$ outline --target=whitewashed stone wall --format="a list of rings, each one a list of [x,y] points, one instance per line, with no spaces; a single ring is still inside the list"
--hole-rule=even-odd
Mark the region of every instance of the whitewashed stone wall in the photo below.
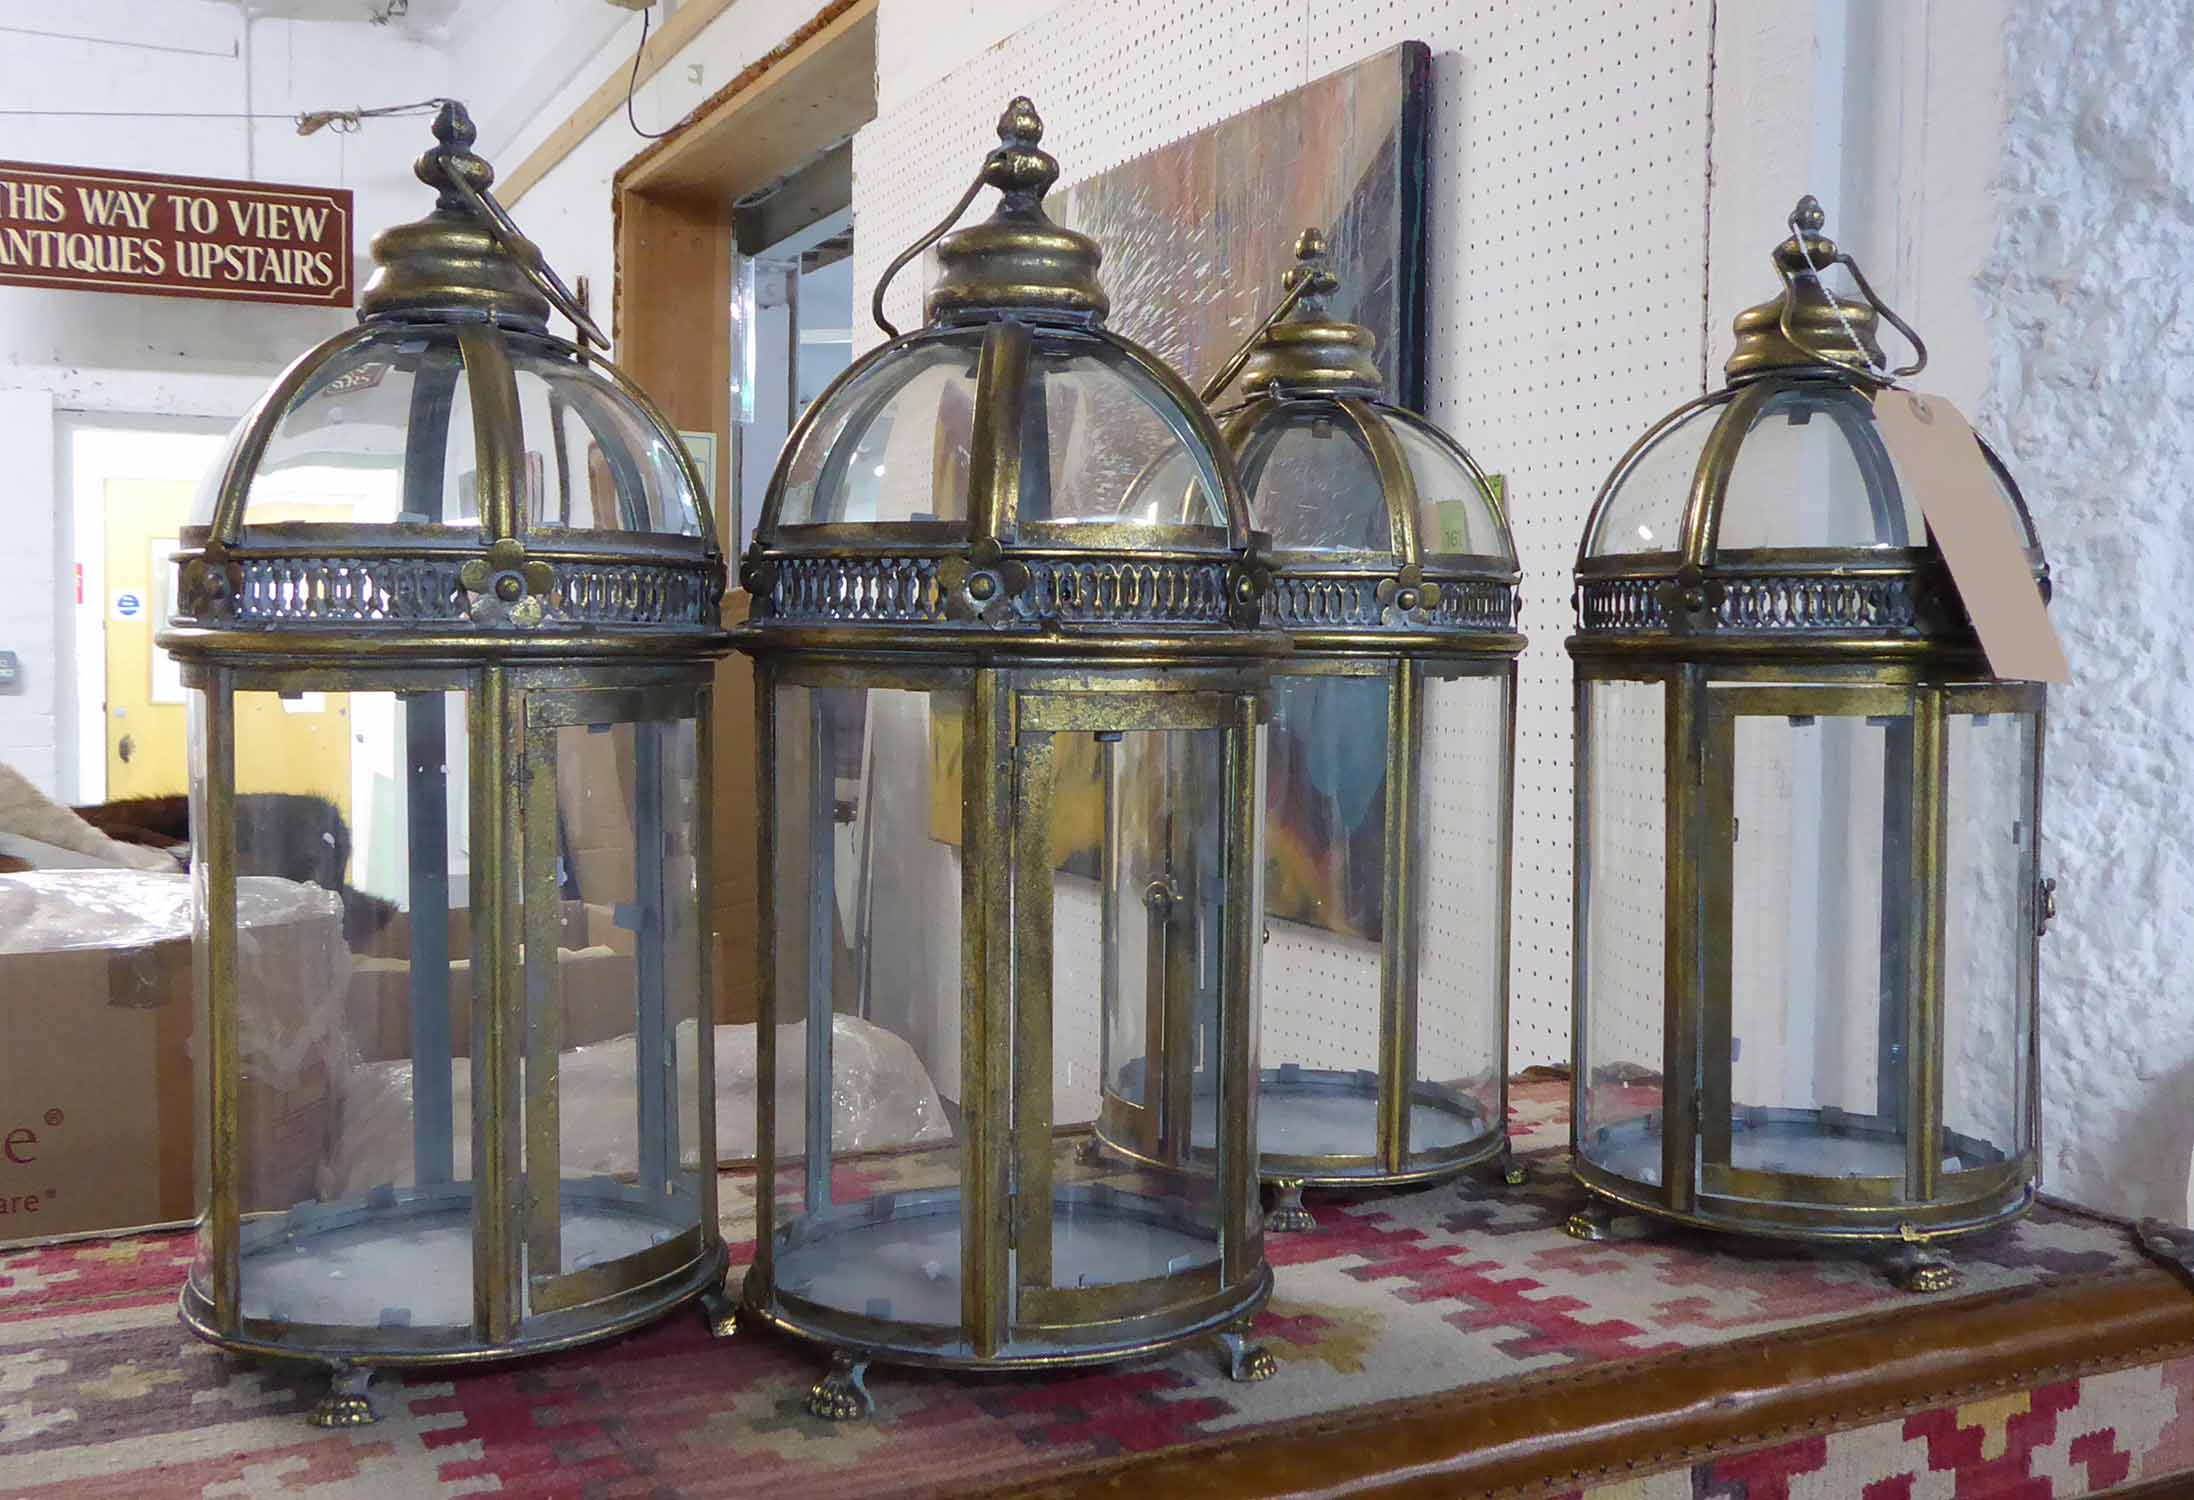
[[[2044,866],[2058,877],[2060,916],[2044,948],[2044,1147],[2048,1190],[2106,1210],[2183,1219],[2194,1136],[2194,840],[2189,839],[2194,752],[2194,214],[2194,98],[2184,70],[2194,51],[2194,3],[2125,4],[2115,0],[2019,0],[2006,18],[2005,118],[1996,243],[1977,287],[1992,341],[1993,369],[1980,425],[2005,439],[2057,572],[2056,618],[2073,662],[2075,683],[2051,695]]]

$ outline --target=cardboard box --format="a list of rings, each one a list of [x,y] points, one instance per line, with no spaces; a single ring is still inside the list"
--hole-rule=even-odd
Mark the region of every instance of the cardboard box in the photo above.
[[[188,1221],[203,1207],[198,1145],[200,1061],[187,916],[166,922],[178,935],[142,942],[163,923],[144,921],[113,946],[34,947],[40,940],[17,929],[0,959],[0,1243]],[[248,1018],[246,1068],[238,1098],[246,1209],[281,1208],[313,1196],[331,1122],[333,1029],[294,1026],[313,1017],[272,1011]],[[239,976],[247,984],[264,977],[277,1005],[309,1003],[290,978],[341,961],[340,915],[332,906],[317,916],[251,926]],[[33,894],[50,910],[82,898],[87,912],[108,899],[187,914],[187,877],[97,869],[0,877],[15,918]]]
[[[637,986],[633,934],[616,926],[614,910],[605,906],[565,901],[560,922],[557,971],[560,990],[561,1046],[568,1048],[627,1034],[635,1030]],[[354,959],[349,998],[349,1031],[362,1059],[369,1062],[410,1060],[411,1010],[410,933],[407,915],[400,914]],[[449,1005],[454,1056],[471,1056],[472,968],[469,912],[458,908],[450,913]]]

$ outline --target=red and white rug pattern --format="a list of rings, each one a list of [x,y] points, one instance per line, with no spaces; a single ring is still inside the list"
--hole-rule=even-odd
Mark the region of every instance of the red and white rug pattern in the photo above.
[[[1578,1194],[1560,1171],[1558,1086],[1520,1089],[1518,1145],[1543,1148],[1521,1190],[1475,1179],[1410,1193],[1312,1201],[1319,1231],[1269,1240],[1278,1289],[1258,1331],[1280,1362],[1277,1377],[1256,1386],[1230,1384],[1209,1346],[1118,1368],[1040,1378],[974,1378],[882,1368],[870,1372],[876,1418],[837,1426],[807,1416],[801,1397],[822,1366],[816,1351],[768,1334],[713,1341],[690,1313],[603,1347],[450,1377],[383,1378],[375,1389],[385,1420],[352,1432],[318,1433],[302,1421],[321,1384],[312,1373],[233,1361],[182,1332],[173,1305],[190,1253],[188,1236],[154,1235],[0,1252],[0,1496],[94,1500],[396,1496],[749,1497],[956,1495],[1306,1416],[1505,1379],[1527,1371],[1632,1358],[1867,1312],[1899,1301],[1872,1264],[1841,1257],[1754,1251],[1680,1234],[1581,1245],[1559,1231]],[[2194,1360],[2054,1385],[1583,1492],[1591,1500],[2017,1497],[2062,1500],[2194,1464]],[[1975,1292],[2132,1263],[2137,1254],[2120,1230],[2048,1208],[1959,1256]],[[743,1261],[748,1195],[727,1175],[725,1232]]]

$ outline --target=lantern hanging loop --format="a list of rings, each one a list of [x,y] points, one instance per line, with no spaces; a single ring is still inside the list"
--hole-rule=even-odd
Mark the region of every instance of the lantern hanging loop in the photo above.
[[[1817,198],[1809,194],[1802,197],[1786,220],[1806,271],[1817,281],[1827,266],[1841,264],[1848,270],[1858,291],[1872,309],[1902,334],[1915,350],[1913,363],[1885,370],[1875,364],[1871,350],[1831,297],[1829,301],[1849,341],[1871,368],[1892,382],[1920,374],[1928,362],[1927,349],[1919,333],[1880,298],[1849,251],[1835,246],[1824,264],[1816,261],[1813,249],[1825,224],[1825,213]],[[1792,312],[1796,299],[1785,297],[1778,321],[1781,335],[1800,351],[1829,364],[1842,362],[1831,354],[1808,342],[1793,324]],[[1786,287],[1794,290],[1792,279],[1797,272],[1777,262]]]
[[[612,345],[555,270],[547,262],[538,245],[526,237],[489,188],[475,184],[460,164],[463,158],[459,153],[438,152],[429,154],[437,164],[442,181],[457,192],[488,227],[542,295],[573,324],[582,342],[608,352]],[[443,119],[462,122],[463,135],[471,137],[472,124],[462,105],[454,101],[443,101]]]
[[[462,173],[446,165],[443,175],[477,211],[535,286],[574,326],[582,342],[608,352],[612,345],[540,251],[520,230],[492,192],[474,187]]]
[[[1001,147],[987,155],[983,165],[947,215],[920,238],[903,250],[887,265],[872,294],[872,320],[887,338],[897,339],[901,332],[885,315],[885,299],[889,285],[900,271],[949,232],[964,214],[987,180],[992,160],[1005,148]]]
[[[1326,296],[1337,290],[1340,282],[1326,262],[1327,246],[1323,235],[1316,228],[1306,228],[1298,238],[1295,251],[1299,264],[1289,270],[1284,279],[1285,295],[1199,391],[1199,398],[1208,405],[1214,402],[1243,370],[1261,340],[1309,295]]]

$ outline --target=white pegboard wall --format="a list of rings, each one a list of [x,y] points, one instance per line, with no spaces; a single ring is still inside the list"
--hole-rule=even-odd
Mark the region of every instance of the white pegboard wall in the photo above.
[[[1585,515],[1600,482],[1630,442],[1664,412],[1702,389],[1712,0],[1549,0],[1533,6],[1439,0],[1277,8],[1244,0],[1102,0],[1063,5],[865,127],[854,139],[855,281],[864,287],[951,204],[992,144],[998,112],[1019,92],[1036,100],[1068,185],[1404,40],[1423,40],[1433,52],[1428,413],[1506,477],[1524,576],[1523,627],[1531,639],[1519,676],[1512,922],[1511,1066],[1568,1059],[1571,980],[1571,673],[1561,644],[1571,628],[1570,573]],[[902,327],[919,323],[923,276],[911,267],[892,288],[888,308]]]

